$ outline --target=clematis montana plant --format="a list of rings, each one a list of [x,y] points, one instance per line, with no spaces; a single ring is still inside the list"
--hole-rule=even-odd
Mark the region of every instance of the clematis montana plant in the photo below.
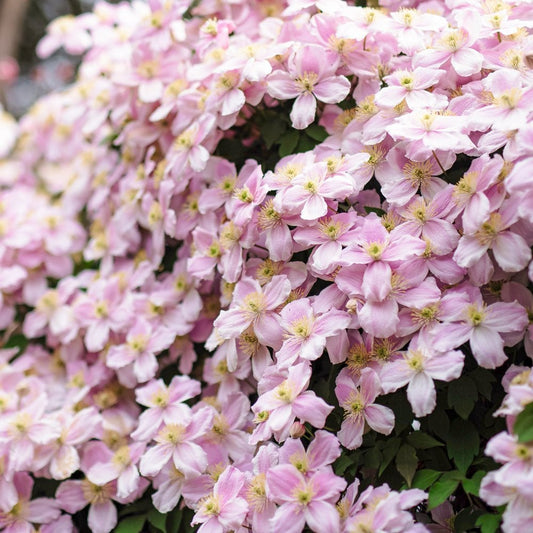
[[[75,83],[38,101],[18,122],[0,109],[0,527],[9,532],[156,532],[265,533],[314,531],[318,533],[464,531],[522,533],[533,528],[533,291],[533,127],[533,38],[529,0],[384,0],[370,2],[335,0],[142,0],[109,4],[100,0],[90,14],[53,21],[37,50],[44,57],[61,48],[83,55]]]

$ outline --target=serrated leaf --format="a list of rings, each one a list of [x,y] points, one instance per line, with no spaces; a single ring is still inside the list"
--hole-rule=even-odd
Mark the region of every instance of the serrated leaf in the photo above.
[[[260,126],[260,130],[261,136],[265,143],[266,147],[270,149],[275,142],[279,142],[282,136],[285,132],[287,127],[286,123],[277,118],[271,120],[267,120]]]
[[[477,518],[475,525],[481,528],[481,533],[495,533],[499,528],[502,517],[498,514],[487,513],[482,515]]]
[[[455,491],[459,483],[459,480],[451,479],[442,479],[442,478],[437,481],[429,488],[428,505],[428,509],[430,510],[436,507],[448,499],[451,494]]]
[[[400,448],[396,457],[395,465],[402,476],[406,481],[408,486],[410,487],[418,465],[418,459],[415,448],[408,444],[403,444]]]
[[[479,490],[481,482],[483,478],[486,474],[486,472],[482,470],[477,470],[471,479],[464,479],[462,482],[463,487],[466,492],[475,496],[479,496]]]
[[[413,478],[412,485],[413,488],[417,488],[423,490],[425,490],[438,480],[442,473],[438,471],[430,469],[423,469],[416,472]]]
[[[145,523],[146,519],[146,515],[137,515],[133,516],[128,516],[121,521],[113,531],[113,533],[137,533],[141,532]]]
[[[472,411],[478,397],[478,393],[476,384],[474,380],[467,376],[462,376],[461,378],[450,383],[448,390],[448,395],[447,399],[449,407],[455,410],[462,418],[466,420]]]
[[[150,524],[152,525],[164,533],[166,533],[166,515],[161,513],[155,509],[151,509],[148,513],[147,518]]]
[[[300,137],[300,133],[295,130],[291,130],[286,133],[280,138],[280,144],[278,154],[279,152],[280,157],[284,157],[293,153],[298,143]]]
[[[321,126],[314,124],[312,124],[304,130],[306,134],[314,140],[320,142],[324,141],[328,136],[327,131]]]
[[[517,435],[519,443],[526,443],[533,440],[533,402],[527,405],[524,409],[517,417],[514,424],[513,429],[514,433]]]
[[[391,462],[396,455],[401,444],[401,440],[397,438],[389,438],[386,442],[382,452],[383,458],[382,463],[377,474],[381,476],[382,474]]]
[[[447,442],[447,449],[449,458],[453,459],[458,469],[462,472],[466,472],[472,461],[479,451],[479,436],[477,430],[473,424],[468,421],[460,419],[455,419],[451,424],[449,436]]]
[[[427,449],[439,446],[444,446],[444,444],[426,433],[421,431],[415,431],[407,436],[408,443],[418,449]]]

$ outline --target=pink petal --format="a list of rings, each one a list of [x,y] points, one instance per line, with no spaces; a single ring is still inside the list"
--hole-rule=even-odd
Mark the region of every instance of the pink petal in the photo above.
[[[525,268],[531,259],[531,250],[522,236],[509,231],[504,231],[498,235],[492,247],[495,259],[501,268],[507,272],[517,272]]]
[[[470,341],[472,352],[479,365],[485,368],[492,369],[502,365],[507,359],[503,349],[503,340],[497,332],[485,327],[479,326],[473,329]]]
[[[314,95],[308,92],[298,95],[294,103],[290,116],[294,129],[304,129],[314,121],[316,110],[316,99]]]
[[[307,523],[312,531],[318,532],[335,531],[340,531],[340,520],[339,513],[334,505],[321,501],[313,501],[305,508],[305,515]]]
[[[343,76],[332,76],[320,81],[313,89],[313,93],[316,97],[319,100],[326,103],[332,104],[340,102],[348,95],[351,85],[347,78]]]
[[[305,486],[305,480],[302,474],[291,464],[282,464],[270,469],[267,476],[268,491],[272,498],[277,502],[292,501],[294,497],[293,494],[295,489],[299,486]]]
[[[91,505],[89,510],[88,521],[89,526],[93,532],[108,533],[116,526],[118,520],[116,508],[112,502],[109,499],[107,502]]]
[[[436,405],[436,391],[432,379],[424,372],[419,372],[414,375],[407,388],[407,397],[413,409],[413,411],[416,417],[422,417],[432,412]]]
[[[393,411],[387,407],[377,404],[367,405],[364,411],[364,414],[366,421],[371,428],[380,433],[387,435],[391,433],[394,426],[395,419]]]

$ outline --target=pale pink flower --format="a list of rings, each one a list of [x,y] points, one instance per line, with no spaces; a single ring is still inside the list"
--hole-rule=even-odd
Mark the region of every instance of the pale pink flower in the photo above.
[[[508,229],[518,220],[517,203],[513,198],[504,202],[499,210],[491,213],[475,230],[464,234],[459,241],[453,257],[459,266],[470,268],[480,261],[490,248],[498,265],[506,272],[519,272],[527,266],[531,258],[531,249],[525,239],[520,234]]]
[[[288,298],[291,288],[290,282],[285,275],[273,276],[271,281],[262,288],[257,280],[249,278],[242,278],[237,284],[234,290],[232,306],[226,311],[221,311],[214,324],[221,336],[228,339],[238,336],[252,324],[256,335],[262,343],[273,346],[279,345],[281,327],[275,311]]]
[[[406,70],[399,70],[385,77],[384,80],[388,85],[376,93],[374,100],[378,106],[389,107],[395,107],[405,99],[407,106],[412,110],[422,108],[436,108],[443,104],[446,105],[447,101],[442,95],[440,99],[433,93],[426,90],[437,84],[446,72],[441,69],[433,69],[418,67],[412,71]]]
[[[347,328],[351,321],[351,317],[346,312],[334,309],[322,314],[315,312],[309,299],[303,298],[294,301],[285,306],[280,313],[282,326],[285,332],[283,344],[276,354],[279,368],[285,368],[290,366],[299,358],[310,360],[314,360],[321,356],[326,345],[327,338],[337,335],[341,331]]]
[[[156,476],[170,460],[178,470],[189,476],[202,474],[208,464],[206,452],[195,441],[204,436],[212,424],[215,413],[211,407],[202,407],[186,420],[175,421],[162,427],[155,438],[156,445],[147,450],[142,457],[140,463],[140,473],[145,476]]]
[[[349,245],[352,241],[354,233],[354,226],[358,218],[355,212],[350,212],[346,213],[340,213],[327,217],[319,219],[317,224],[307,227],[297,228],[293,234],[293,238],[295,242],[302,246],[315,246],[308,262],[313,271],[319,273],[326,274],[336,269],[343,247]]]
[[[407,351],[402,353],[402,357],[385,364],[380,371],[380,376],[382,387],[385,393],[390,393],[408,384],[407,396],[416,417],[422,417],[432,412],[436,405],[436,392],[433,380],[450,381],[459,377],[463,369],[464,353],[456,351],[439,352],[432,348],[430,339],[420,334],[411,340]]]
[[[528,117],[533,108],[532,102],[533,96],[533,87],[522,87],[522,74],[514,69],[501,69],[488,75],[483,81],[484,86],[491,96],[491,103],[474,111],[470,117],[477,129],[485,130],[490,127],[496,130],[513,131],[524,127],[528,122]]]
[[[199,506],[190,525],[198,524],[202,524],[197,531],[210,533],[237,530],[241,528],[249,508],[247,502],[241,495],[245,483],[245,479],[243,473],[233,466],[228,466],[220,476],[214,486],[211,494],[199,502]]]
[[[147,440],[153,437],[159,430],[162,424],[170,424],[177,420],[187,420],[191,415],[190,407],[183,402],[200,394],[200,383],[186,376],[175,376],[167,387],[161,379],[152,381],[142,387],[135,388],[136,402],[149,408],[142,412],[139,418],[137,427],[130,437],[136,440]]]
[[[45,415],[48,401],[43,394],[23,408],[3,416],[0,422],[0,443],[9,443],[9,465],[16,471],[30,468],[33,460],[36,447],[40,445],[48,444],[61,436],[61,428],[58,422],[49,415]]]
[[[417,110],[400,116],[396,121],[385,129],[396,141],[401,140],[407,141],[406,154],[408,158],[417,161],[424,161],[431,157],[437,151],[458,153],[467,152],[476,147],[465,132],[466,121],[461,117],[443,115],[431,110]]]
[[[80,295],[73,305],[76,316],[82,326],[87,327],[84,339],[87,350],[95,352],[102,350],[109,338],[110,331],[118,331],[124,328],[130,318],[130,314],[124,306],[123,295],[119,286],[118,280],[111,280],[103,279],[93,283],[87,293]]]
[[[375,371],[369,368],[364,368],[356,382],[345,368],[336,379],[335,393],[340,405],[344,410],[344,419],[337,436],[342,445],[349,449],[355,449],[361,446],[366,423],[372,429],[380,433],[387,435],[391,433],[394,426],[394,412],[387,407],[374,403],[375,399],[383,392],[378,376]]]
[[[350,82],[343,76],[336,76],[337,64],[330,62],[330,58],[323,47],[314,45],[306,45],[301,47],[290,56],[288,63],[288,71],[276,70],[267,77],[267,92],[275,98],[282,100],[296,98],[290,115],[293,126],[297,129],[304,129],[312,123],[315,117],[317,100],[332,104],[342,101],[347,95],[350,89]]]
[[[145,449],[146,443],[132,443],[134,444],[122,446],[113,452],[106,447],[101,447],[101,455],[93,465],[88,469],[87,478],[90,482],[100,486],[104,486],[113,480],[117,480],[117,497],[122,498],[126,498],[139,489],[140,477],[137,464]]]
[[[207,114],[196,121],[176,137],[171,146],[168,152],[167,157],[169,167],[172,168],[172,172],[177,174],[182,172],[184,167],[188,164],[194,171],[203,171],[209,158],[209,153],[206,147],[202,143],[212,132],[215,122],[215,116]]]
[[[323,428],[327,416],[333,408],[320,398],[313,391],[307,390],[311,376],[311,369],[309,363],[305,362],[289,367],[285,377],[279,373],[268,377],[269,382],[274,386],[261,394],[252,409],[255,415],[255,421],[258,426],[254,431],[250,442],[265,440],[273,433],[277,440],[281,442],[288,437],[290,428],[296,417],[303,421],[307,421],[317,428]]]
[[[101,417],[94,407],[88,407],[74,414],[69,412],[62,411],[58,413],[57,419],[61,426],[61,435],[53,442],[47,445],[44,449],[50,449],[51,454],[49,468],[51,476],[55,479],[65,479],[71,476],[75,471],[79,469],[80,461],[78,449],[80,445],[101,434],[101,426],[102,422]],[[42,449],[40,453],[45,453]]]
[[[34,484],[33,480],[29,474],[25,472],[17,472],[14,476],[13,481],[17,494],[18,500],[14,506],[4,512],[0,511],[0,527],[3,532],[8,533],[23,533],[36,531],[32,524],[47,524],[56,521],[60,515],[60,511],[57,502],[50,498],[41,498],[31,499],[32,489]]]
[[[481,70],[483,62],[483,55],[472,47],[475,41],[475,37],[469,34],[465,28],[450,29],[444,33],[434,45],[433,47],[419,52],[415,55],[413,62],[415,66],[430,67],[438,67],[446,65],[449,60],[454,71],[461,76],[470,76],[477,73]]]
[[[499,333],[504,333],[523,330],[528,322],[526,310],[516,302],[497,302],[487,306],[483,300],[479,289],[471,286],[463,285],[463,289],[449,292],[442,297],[440,309],[440,318],[445,322],[434,329],[435,338],[433,342],[434,348],[439,351],[447,351],[469,341],[472,352],[479,365],[485,368],[495,368],[503,364],[508,359],[503,349],[504,341]]]
[[[153,328],[149,322],[143,318],[137,318],[133,326],[128,332],[126,338],[126,344],[112,346],[107,353],[106,362],[109,367],[119,369],[131,365],[134,375],[139,382],[145,382],[154,377],[157,371],[158,365],[155,355],[168,348],[172,343],[175,337],[175,333],[165,327]]]
[[[315,436],[309,445],[306,451],[300,439],[291,438],[286,440],[279,450],[279,464],[292,464],[297,470],[303,474],[306,479],[310,477],[316,472],[323,470],[333,463],[341,454],[341,450],[338,439],[330,432],[323,430],[315,431]]]
[[[290,463],[272,467],[267,474],[267,481],[268,493],[273,500],[280,505],[271,521],[272,529],[278,531],[282,530],[288,533],[300,533],[307,524],[311,530],[318,533],[325,531],[339,531],[339,515],[335,506],[341,492],[346,486],[346,480],[334,475],[332,471],[323,469],[313,473],[306,477]]]
[[[282,212],[284,208],[292,214],[298,213],[303,220],[315,220],[326,215],[332,200],[343,200],[355,192],[355,180],[347,174],[330,174],[326,163],[317,163],[309,169],[294,178],[289,186],[282,194],[274,199],[274,206]]]

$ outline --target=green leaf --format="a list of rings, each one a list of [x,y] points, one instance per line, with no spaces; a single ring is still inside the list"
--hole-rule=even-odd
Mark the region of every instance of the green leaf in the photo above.
[[[483,511],[476,509],[472,507],[468,507],[463,509],[455,516],[455,520],[453,522],[454,528],[457,533],[463,533],[470,530],[475,529],[476,522],[479,516],[483,514]]]
[[[472,411],[478,397],[478,393],[475,381],[467,376],[464,376],[450,383],[448,390],[448,395],[447,399],[449,407],[454,409],[462,418],[466,420]]]
[[[342,476],[348,467],[352,465],[352,461],[351,457],[345,454],[342,454],[334,463],[333,465],[334,471],[337,476]]]
[[[174,510],[167,514],[166,521],[166,529],[167,533],[178,533],[183,519],[183,514],[184,516],[183,510],[176,507]]]
[[[466,492],[475,496],[479,496],[479,490],[481,481],[486,474],[485,470],[477,470],[471,479],[464,479],[462,482],[463,487]]]
[[[415,448],[408,444],[403,444],[400,448],[396,457],[396,466],[401,475],[406,481],[408,486],[410,487],[418,464],[418,459]]]
[[[382,474],[391,462],[396,455],[401,444],[401,440],[398,438],[389,438],[386,442],[382,452],[383,457],[381,465],[377,474],[381,476]]]
[[[453,459],[458,469],[464,473],[468,469],[479,450],[479,436],[476,428],[471,422],[460,419],[456,419],[451,423],[450,431],[447,443],[448,456]]]
[[[459,480],[446,478],[441,478],[432,485],[429,490],[428,505],[428,509],[430,510],[436,507],[448,499],[448,498],[456,489],[459,483]]]
[[[481,528],[481,533],[495,533],[499,528],[502,517],[498,514],[487,513],[482,515],[477,518],[475,525]]]
[[[476,383],[477,388],[481,395],[483,395],[486,399],[490,400],[492,395],[492,386],[496,379],[492,372],[486,369],[478,367],[469,373]]]
[[[421,431],[415,431],[407,436],[408,443],[418,449],[426,449],[435,447],[440,446],[444,446],[444,444],[426,433]]]
[[[533,440],[533,402],[527,405],[522,412],[518,415],[514,424],[513,429],[514,433],[518,436],[518,441],[521,443],[526,443]]]
[[[306,134],[314,140],[320,142],[324,141],[328,136],[327,131],[321,126],[313,124],[304,130]]]
[[[377,214],[380,217],[386,214],[386,213],[387,212],[380,208],[368,206],[364,206],[364,208],[367,213],[368,214],[372,213],[372,212]]]
[[[147,516],[149,523],[164,533],[166,533],[166,515],[161,513],[155,509],[151,509]]]
[[[295,130],[290,130],[281,137],[280,142],[279,153],[280,157],[284,157],[293,153],[298,143],[300,137],[300,133]]]
[[[141,532],[145,523],[146,519],[146,515],[136,515],[134,516],[129,516],[120,521],[120,522],[114,530],[113,529],[114,533],[137,533]]]
[[[449,419],[444,409],[438,407],[441,405],[437,398],[437,407],[428,417],[428,422],[429,430],[436,435],[445,441],[447,440],[449,432],[450,424]]]
[[[442,473],[438,471],[430,469],[423,469],[416,472],[413,478],[412,485],[413,488],[417,488],[423,490],[425,490],[429,487],[435,483]]]
[[[298,142],[296,150],[296,152],[306,152],[311,150],[316,146],[317,142],[315,141],[310,137],[306,135],[301,135]]]
[[[271,120],[267,120],[261,124],[260,129],[261,136],[265,143],[266,147],[270,149],[275,142],[279,142],[282,136],[286,130],[286,123],[279,119],[279,116]]]
[[[364,456],[363,465],[376,470],[379,468],[382,462],[382,455],[380,451],[374,446],[367,451]]]

